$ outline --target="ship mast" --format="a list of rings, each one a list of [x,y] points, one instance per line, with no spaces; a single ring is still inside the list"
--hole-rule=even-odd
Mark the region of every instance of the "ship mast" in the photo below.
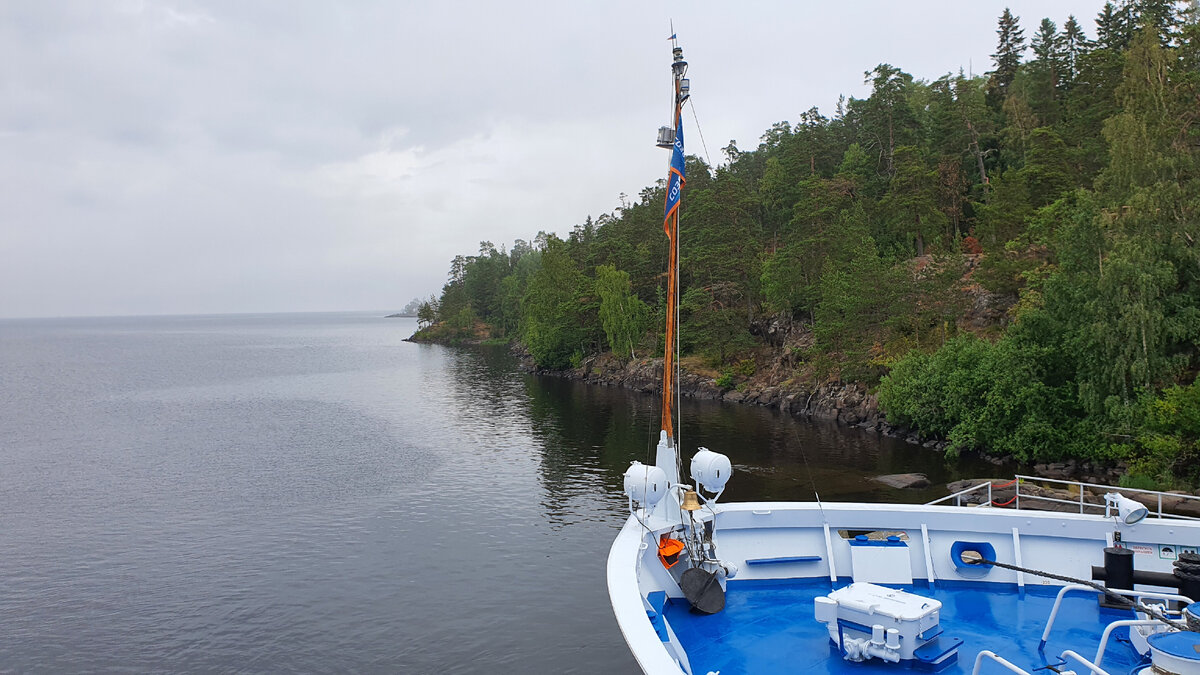
[[[672,115],[673,127],[663,127],[659,129],[658,147],[671,148],[672,154],[669,167],[665,200],[664,231],[668,238],[669,248],[666,327],[662,392],[662,411],[660,440],[656,464],[665,470],[673,483],[679,480],[678,452],[674,431],[674,404],[677,386],[676,375],[679,281],[679,251],[678,232],[680,196],[685,182],[684,149],[681,113],[682,105],[689,95],[690,83],[686,77],[687,63],[683,58],[683,53],[672,34],[673,60],[671,67],[673,82]]]

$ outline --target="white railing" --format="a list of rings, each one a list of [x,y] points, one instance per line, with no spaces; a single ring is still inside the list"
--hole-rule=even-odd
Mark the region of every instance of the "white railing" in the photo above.
[[[1144,626],[1164,626],[1161,622],[1156,619],[1135,619],[1133,620],[1119,620],[1108,624],[1103,632],[1100,643],[1093,661],[1097,667],[1101,664],[1106,650],[1107,644],[1114,630],[1124,627],[1134,628]]]
[[[1062,667],[1066,665],[1068,657],[1075,659],[1082,665],[1086,667],[1096,675],[1111,675],[1109,673],[1072,650],[1065,650],[1060,656],[1063,661]]]
[[[1093,488],[1101,494],[1113,492],[1127,496],[1140,495],[1144,498],[1136,500],[1150,509],[1150,515],[1160,518],[1169,518],[1200,521],[1200,517],[1171,513],[1164,511],[1164,497],[1174,500],[1191,501],[1200,504],[1200,496],[1090,483],[1079,481],[1046,478],[1017,474],[1013,480],[995,486],[990,480],[927,503],[926,505],[938,505],[953,501],[955,506],[961,506],[964,496],[986,490],[988,500],[980,506],[992,506],[1022,508],[1022,499],[1026,502],[1025,508],[1032,508],[1029,502],[1039,502],[1063,504],[1078,508],[1080,514],[1086,513],[1089,508],[1102,512],[1107,508],[1102,499],[1097,502],[1088,501],[1089,488]],[[1065,486],[1068,492],[1077,493],[1077,498],[1065,499],[1026,492],[1022,492],[1022,484],[1032,485],[1046,483]],[[1015,484],[1015,495],[1010,499],[1001,503],[994,502],[993,489],[1005,488]]]
[[[1089,593],[1107,593],[1125,596],[1131,596],[1139,602],[1144,598],[1179,601],[1188,604],[1193,603],[1191,598],[1178,594],[1149,591],[1138,591],[1112,588],[1101,590],[1093,587],[1080,584],[1068,584],[1059,590],[1043,633],[1039,649],[1044,649],[1065,595],[1069,592],[1075,591]]]
[[[971,675],[979,675],[982,664],[986,658],[994,661],[1008,670],[1019,675],[1031,675],[1028,671],[1020,668],[989,650],[983,650],[978,653]]]
[[[993,661],[1008,670],[1019,675],[1032,675],[1028,672],[989,650],[982,650],[977,655],[971,675],[979,675],[984,659]],[[1112,675],[1073,650],[1065,650],[1060,656],[1061,663],[1057,664],[1056,670],[1069,664],[1068,659],[1073,659],[1077,661],[1095,675]],[[1058,670],[1058,672],[1074,674],[1075,671]]]
[[[993,483],[989,481],[984,483],[981,483],[936,500],[926,503],[926,505],[937,505],[952,499],[955,501],[954,506],[962,506],[961,500],[963,496],[976,492],[983,489],[987,490],[987,500],[986,505],[992,504],[992,489]]]

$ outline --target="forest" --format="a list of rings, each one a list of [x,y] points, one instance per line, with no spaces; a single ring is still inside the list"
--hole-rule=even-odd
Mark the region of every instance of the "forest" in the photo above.
[[[767,129],[753,150],[729,142],[717,167],[689,155],[681,216],[681,353],[729,377],[759,349],[793,349],[796,379],[856,381],[873,388],[890,421],[951,442],[949,453],[981,449],[1027,462],[1075,458],[1128,466],[1123,482],[1132,487],[1194,487],[1200,480],[1200,385],[1195,382],[1200,331],[1200,12],[1196,4],[1161,0],[1125,0],[1104,5],[1088,28],[1074,16],[1043,18],[1034,27],[1005,10],[998,20],[992,71],[979,76],[953,72],[927,82],[884,62],[865,74],[869,97],[841,99],[830,117],[813,108]],[[419,338],[442,341],[484,338],[519,341],[542,369],[567,369],[602,351],[629,359],[661,356],[667,248],[663,227],[664,180],[631,197],[623,195],[613,211],[577,224],[565,239],[543,232],[505,248],[483,241],[477,254],[454,258],[442,294],[421,304]],[[783,323],[808,338],[784,345],[774,342],[767,327]],[[988,321],[968,320],[981,305],[999,308]]]

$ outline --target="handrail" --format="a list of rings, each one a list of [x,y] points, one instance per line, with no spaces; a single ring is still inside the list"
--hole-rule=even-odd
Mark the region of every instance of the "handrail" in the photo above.
[[[1097,651],[1093,661],[1098,666],[1102,661],[1106,649],[1107,643],[1114,629],[1124,627],[1132,627],[1149,625],[1158,626],[1164,625],[1157,620],[1151,619],[1136,619],[1132,620],[1120,620],[1112,622],[1105,628]]]
[[[1175,600],[1191,604],[1193,600],[1184,595],[1146,591],[1139,591],[1111,588],[1102,590],[1081,584],[1071,584],[1065,586],[1058,592],[1039,645],[1039,651],[1044,649],[1063,599],[1066,594],[1071,591],[1080,591],[1098,593],[1108,593],[1133,596],[1138,599],[1147,598],[1169,600]]]
[[[986,487],[988,494],[988,503],[990,504],[992,495],[991,494],[992,485],[991,480],[983,483],[980,483],[942,498],[925,503],[926,506],[939,504],[946,501],[953,499],[955,500],[955,506],[961,506],[961,497],[965,495],[976,491]]]
[[[1020,668],[989,650],[982,650],[977,655],[971,675],[978,675],[983,661],[986,657],[998,663],[1012,672],[1021,675],[1031,675],[1029,672]]]
[[[1084,514],[1087,509],[1106,510],[1105,503],[1093,503],[1086,501],[1085,488],[1093,488],[1104,491],[1156,497],[1157,506],[1149,514],[1162,519],[1200,520],[1200,517],[1164,512],[1163,497],[1200,502],[1200,495],[1192,495],[1099,484],[1073,480],[1058,479],[1016,474],[1013,481],[1016,485],[1014,499],[1007,503],[1015,503],[1015,509],[1021,509],[1021,499],[1078,506],[1079,514]],[[1077,488],[1078,499],[1065,499],[1033,494],[1021,491],[1021,483],[1052,483]],[[925,503],[926,506],[939,505],[953,500],[955,506],[962,506],[962,497],[986,489],[988,506],[996,505],[993,500],[993,481],[982,482],[941,498]]]
[[[1065,501],[1028,494],[1020,495],[1020,482],[1025,481],[1052,483],[1080,487],[1080,494],[1081,514],[1083,505],[1103,508],[1103,504],[1086,504],[1083,500],[1082,487],[1096,488],[1111,492],[1157,496],[1157,508],[1152,514],[1160,518],[1171,518],[1193,520],[1200,520],[1198,517],[1167,513],[1163,513],[1163,496],[1185,500],[1200,501],[1200,496],[1159,491],[1099,484],[1080,481],[1048,478],[1017,474],[1017,490],[1019,495],[1030,499],[1038,499],[1050,501]],[[1077,503],[1072,500],[1064,503]]]
[[[1078,661],[1096,675],[1111,675],[1109,673],[1072,650],[1066,650],[1059,655],[1063,660],[1065,666],[1067,656],[1077,660]]]
[[[1102,510],[1106,507],[1102,504],[1094,504],[1083,501],[1082,495],[1080,500],[1069,500],[1028,493],[1017,493],[1017,498],[1023,498],[1028,501],[1032,500],[1073,505],[1078,505],[1080,508],[1079,513],[1084,513],[1084,509],[1090,507]]]

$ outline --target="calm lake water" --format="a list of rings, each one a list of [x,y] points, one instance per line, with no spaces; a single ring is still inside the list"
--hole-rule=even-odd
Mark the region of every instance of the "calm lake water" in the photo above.
[[[456,349],[406,343],[415,322],[358,313],[0,321],[0,672],[125,671],[315,671],[607,673],[635,671],[608,606],[604,570],[608,546],[627,513],[620,476],[631,460],[653,457],[658,397],[520,374],[503,348]],[[946,480],[1000,473],[990,465],[967,462],[948,467],[936,453],[855,429],[802,422],[760,408],[684,400],[682,415],[686,455],[700,444],[731,456],[736,470],[724,499],[810,499],[817,484],[822,499],[923,501],[942,495]],[[897,491],[869,481],[868,476],[905,471],[927,472],[935,485],[927,491]]]

